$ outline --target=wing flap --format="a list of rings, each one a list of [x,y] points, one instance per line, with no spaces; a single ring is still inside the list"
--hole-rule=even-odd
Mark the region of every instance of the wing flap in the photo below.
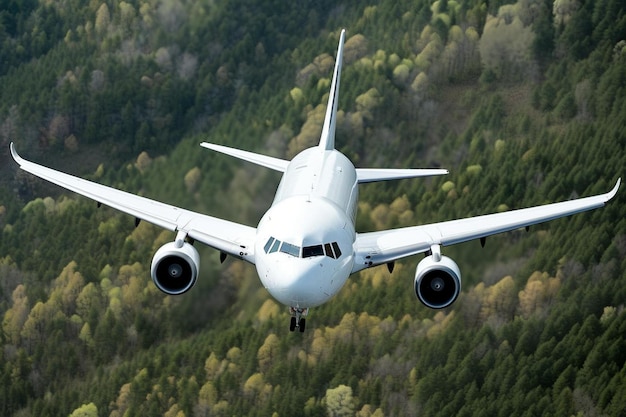
[[[529,226],[586,211],[601,207],[615,196],[621,184],[620,178],[609,193],[569,201],[504,212],[419,226],[415,226],[376,232],[362,233],[357,235],[355,243],[355,254],[357,261],[353,273],[364,268],[390,262],[405,257],[428,251],[432,245],[451,245]]]
[[[191,237],[211,247],[254,263],[253,245],[256,234],[255,228],[187,210],[143,197],[54,170],[23,159],[17,152],[13,143],[11,143],[11,153],[14,159],[22,169],[48,181],[130,215],[171,231],[184,231]]]

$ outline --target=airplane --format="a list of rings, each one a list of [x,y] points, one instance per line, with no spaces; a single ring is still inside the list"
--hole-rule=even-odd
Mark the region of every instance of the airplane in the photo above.
[[[359,234],[355,229],[359,184],[364,183],[448,174],[446,169],[393,169],[355,168],[351,161],[334,147],[339,90],[345,35],[342,30],[319,144],[297,154],[291,161],[204,142],[200,146],[252,163],[281,172],[282,176],[272,204],[260,220],[256,228],[184,209],[95,183],[30,162],[20,157],[12,142],[10,146],[12,156],[21,169],[60,186],[135,217],[137,222],[143,220],[177,233],[175,239],[159,248],[152,259],[151,276],[155,285],[166,294],[175,295],[184,293],[192,288],[200,274],[199,255],[193,243],[198,241],[221,252],[221,262],[229,255],[255,265],[261,283],[275,299],[290,309],[290,330],[304,332],[309,309],[325,303],[340,291],[350,275],[367,268],[386,264],[391,273],[395,261],[417,254],[425,255],[416,268],[413,288],[417,297],[424,305],[433,309],[447,308],[456,300],[461,290],[461,274],[458,265],[449,257],[442,255],[441,247],[477,239],[483,244],[487,236],[518,229],[603,206],[617,194],[621,181],[621,177],[609,193],[557,203],[468,218]]]

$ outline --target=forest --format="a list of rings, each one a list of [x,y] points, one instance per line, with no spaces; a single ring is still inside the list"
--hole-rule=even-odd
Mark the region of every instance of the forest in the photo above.
[[[383,265],[354,274],[336,298],[310,312],[305,333],[289,333],[287,308],[274,301],[260,284],[253,266],[231,258],[221,265],[218,252],[200,245],[201,273],[195,288],[181,296],[166,296],[150,282],[152,254],[175,235],[52,186],[18,169],[8,153],[11,141],[25,158],[83,177],[182,207],[254,226],[271,203],[279,175],[198,147],[203,140],[288,159],[319,140],[340,30],[347,29],[336,144],[358,167],[448,168],[448,176],[361,185],[357,231],[367,231],[461,218],[608,192],[626,169],[626,8],[621,0],[420,0],[340,1],[214,0],[7,0],[0,11],[0,414],[8,416],[349,416],[616,416],[626,414],[626,192],[622,189],[607,207],[488,239],[442,248],[462,268],[463,291],[453,306],[437,311],[422,306],[413,293],[413,278],[419,255],[397,263],[392,274]]]

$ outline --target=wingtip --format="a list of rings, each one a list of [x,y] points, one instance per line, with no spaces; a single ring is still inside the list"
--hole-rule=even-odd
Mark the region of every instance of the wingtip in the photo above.
[[[608,201],[614,198],[618,191],[620,187],[621,183],[621,176],[617,181],[614,187],[613,188],[607,195],[606,201]]]
[[[10,151],[13,158],[20,166],[22,162],[22,159],[17,152],[15,146],[13,142],[11,142],[10,145]]]

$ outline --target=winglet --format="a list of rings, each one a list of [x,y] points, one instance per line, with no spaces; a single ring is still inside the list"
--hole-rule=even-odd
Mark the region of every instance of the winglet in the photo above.
[[[341,32],[337,54],[334,71],[326,113],[322,130],[319,147],[324,150],[333,150],[335,147],[336,116],[338,104],[338,93],[340,82],[340,76],[343,58],[343,52],[345,37],[345,28]]]
[[[606,202],[614,198],[618,191],[621,183],[621,177],[617,180],[616,184],[610,192],[605,195],[606,197]]]
[[[15,146],[13,142],[10,143],[10,148],[11,154],[13,158],[18,164],[18,165],[22,165],[23,161],[24,160],[20,157],[15,148]]]

